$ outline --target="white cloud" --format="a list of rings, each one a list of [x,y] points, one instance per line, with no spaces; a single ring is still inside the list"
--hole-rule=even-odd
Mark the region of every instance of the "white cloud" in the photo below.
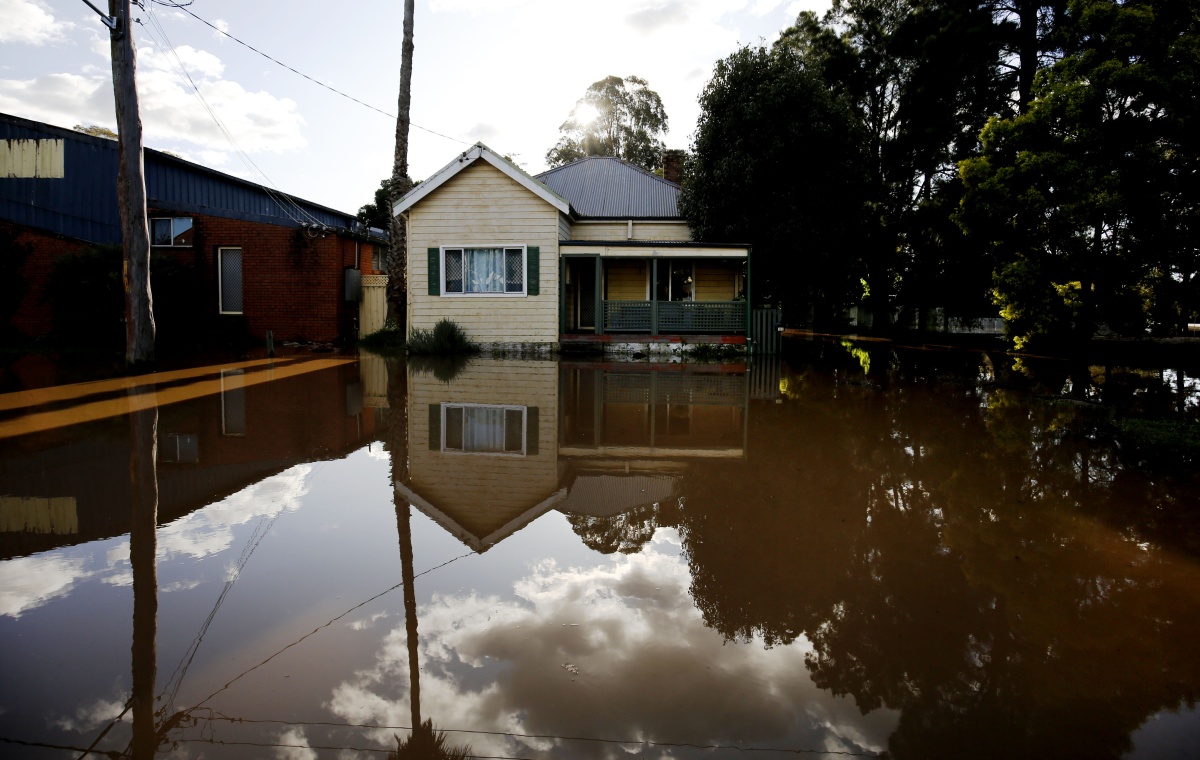
[[[436,597],[419,611],[421,711],[438,725],[499,732],[660,740],[786,744],[828,750],[884,750],[898,715],[883,710],[863,717],[851,699],[834,697],[812,684],[805,665],[806,641],[767,650],[760,643],[727,646],[720,635],[705,626],[687,591],[691,576],[674,548],[675,536],[661,535],[639,555],[614,555],[595,568],[564,568],[543,560],[514,585],[514,598],[475,594]],[[375,665],[334,688],[329,709],[350,722],[405,726],[410,710],[407,691],[409,665],[405,628],[401,625],[385,637]],[[572,756],[580,745],[547,740],[475,734],[468,737],[475,754],[521,756],[538,751]],[[377,731],[373,738],[386,747],[391,732]]]
[[[803,11],[813,11],[819,16],[823,16],[831,7],[831,0],[796,0],[787,6],[786,13],[790,19],[794,19]]]
[[[277,475],[268,478],[205,508],[193,512],[161,528],[158,537],[158,556],[161,561],[177,556],[200,558],[223,552],[233,544],[235,527],[256,520],[273,518],[284,512],[298,510],[308,489],[308,478],[314,467],[306,464],[297,466]]]
[[[265,91],[249,91],[237,82],[224,78],[224,65],[216,55],[183,44],[176,49],[177,59],[146,43],[139,51],[138,88],[146,144],[181,141],[194,144],[212,156],[232,150],[220,127],[198,99],[191,84],[178,71],[177,66],[186,70],[209,106],[243,150],[281,152],[301,149],[308,145],[302,131],[304,121],[294,100],[276,97]],[[82,122],[115,128],[111,74],[107,68],[84,66],[84,74],[60,73],[46,74],[30,80],[0,79],[0,111],[69,127]],[[93,51],[107,60],[108,44],[93,40]]]
[[[92,731],[104,724],[114,720],[124,712],[124,700],[119,696],[112,699],[101,698],[89,705],[79,708],[73,716],[52,720],[51,724],[67,731],[84,733]],[[123,718],[127,721],[130,717],[127,712]]]
[[[0,79],[0,111],[68,127],[81,123],[97,124],[111,128],[116,127],[110,80],[103,77],[63,73],[45,75],[29,80]]]
[[[429,6],[432,12],[467,12],[472,14],[505,12],[509,12],[513,9],[535,4],[535,0],[430,0]]]
[[[75,584],[91,575],[85,568],[84,559],[64,557],[52,554],[12,559],[0,563],[0,616],[20,617],[23,613],[41,606],[53,598],[67,595]]]
[[[0,44],[19,43],[34,45],[43,45],[65,41],[65,31],[74,28],[74,24],[56,19],[49,8],[39,0],[0,0],[0,19],[4,19],[0,26]]]
[[[174,48],[172,53],[166,53],[155,47],[143,47],[138,57],[141,69],[149,68],[174,74],[179,65],[190,74],[211,78],[220,77],[224,70],[224,66],[216,56],[208,52],[196,49],[188,45],[181,45]]]
[[[780,6],[783,0],[758,0],[751,9],[750,12],[757,16],[764,16],[770,13]]]
[[[318,756],[316,752],[308,746],[308,740],[302,727],[295,727],[282,732],[277,739],[278,744],[291,746],[276,747],[275,756],[281,760],[315,760]]]

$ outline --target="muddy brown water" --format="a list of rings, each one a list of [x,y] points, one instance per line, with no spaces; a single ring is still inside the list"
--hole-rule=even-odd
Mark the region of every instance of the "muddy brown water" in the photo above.
[[[1126,369],[835,340],[792,344],[782,359],[702,365],[500,360],[410,365],[365,354],[252,358],[131,378],[59,385],[46,367],[20,391],[20,368],[10,368],[0,403],[0,756],[36,758],[79,757],[88,750],[134,757],[385,758],[416,720],[429,720],[476,756],[519,758],[897,757],[1195,758],[1200,751],[1200,498],[1197,376],[1182,369]]]

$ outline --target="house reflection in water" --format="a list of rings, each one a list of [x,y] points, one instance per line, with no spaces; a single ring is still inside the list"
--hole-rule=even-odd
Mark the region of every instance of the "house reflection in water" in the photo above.
[[[653,534],[655,509],[672,508],[683,492],[683,478],[691,462],[745,457],[748,390],[745,366],[561,363],[549,361],[488,360],[469,363],[450,383],[423,372],[408,369],[409,481],[394,484],[398,494],[478,553],[486,550],[553,508],[565,513],[588,545],[603,551],[634,551]]]
[[[301,463],[340,458],[380,437],[387,372],[381,360],[297,359],[259,360],[187,370],[185,379],[157,386],[160,399],[184,393],[186,400],[165,404],[159,409],[157,447],[158,524],[163,525]],[[76,425],[74,410],[97,405],[114,393],[104,389],[89,394],[82,385],[77,398],[39,406],[36,397],[24,413],[36,416],[44,407],[62,415],[63,425],[42,431],[0,439],[0,560],[130,533],[130,431],[124,415]]]

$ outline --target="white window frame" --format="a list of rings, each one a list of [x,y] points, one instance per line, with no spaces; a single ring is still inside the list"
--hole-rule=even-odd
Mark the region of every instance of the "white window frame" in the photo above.
[[[177,234],[173,231],[175,227],[174,223],[176,220],[185,219],[189,221],[190,225],[189,229],[195,231],[195,222],[194,217],[153,217],[150,219],[151,247],[156,248],[192,248],[193,244],[177,245],[174,242],[168,244],[157,244],[153,243],[153,232],[154,222],[159,221],[170,221],[172,231],[171,238],[173,242]]]
[[[442,404],[440,410],[441,417],[440,428],[441,435],[440,448],[443,453],[461,455],[519,458],[527,456],[528,448],[528,407],[517,405],[500,405],[465,403],[455,403],[451,404]],[[447,411],[452,408],[465,410],[470,409],[497,409],[505,411],[519,411],[521,415],[521,439],[522,443],[520,451],[512,451],[494,452],[447,448],[446,444],[448,427],[447,420]]]
[[[472,244],[470,245],[454,245],[442,246],[440,250],[440,278],[439,287],[442,297],[456,298],[461,297],[471,298],[490,297],[527,297],[528,289],[528,247],[524,244]],[[497,249],[505,251],[514,250],[521,250],[522,276],[522,290],[518,292],[465,292],[465,280],[464,284],[464,292],[446,292],[446,251],[463,251],[465,268],[465,251],[481,249]]]
[[[245,266],[244,249],[240,246],[222,246],[217,248],[216,275],[218,287],[218,310],[220,314],[237,315],[244,314],[245,288]],[[234,250],[239,252],[241,267],[242,292],[241,296],[242,304],[242,310],[236,311],[228,311],[224,309],[224,300],[222,270],[221,259],[223,252]]]

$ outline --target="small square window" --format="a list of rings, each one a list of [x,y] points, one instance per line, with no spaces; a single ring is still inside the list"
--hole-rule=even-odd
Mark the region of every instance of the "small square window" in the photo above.
[[[190,247],[193,243],[193,220],[189,217],[180,217],[178,218],[154,218],[150,220],[151,245],[157,247]]]

